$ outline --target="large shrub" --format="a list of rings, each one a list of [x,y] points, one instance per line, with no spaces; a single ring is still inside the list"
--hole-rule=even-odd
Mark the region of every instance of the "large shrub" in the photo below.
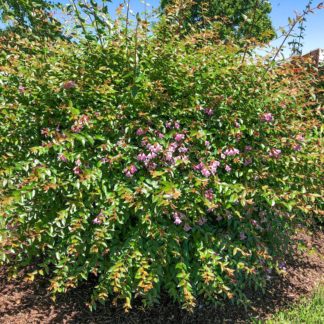
[[[150,304],[158,300],[163,290],[189,310],[199,295],[211,301],[227,298],[243,301],[246,286],[263,287],[265,275],[275,267],[284,250],[287,239],[294,229],[295,219],[317,209],[315,202],[318,196],[319,151],[318,145],[319,122],[314,108],[313,75],[306,64],[299,63],[268,66],[260,57],[242,63],[241,50],[233,45],[218,43],[216,31],[200,30],[184,37],[178,31],[180,27],[170,17],[161,22],[149,36],[145,36],[140,20],[136,29],[122,33],[117,29],[99,43],[90,38],[73,43],[61,40],[51,41],[20,37],[16,34],[4,34],[1,39],[0,130],[1,217],[4,225],[0,233],[0,261],[14,269],[33,264],[36,270],[30,273],[30,280],[36,275],[51,275],[51,290],[55,293],[63,292],[94,275],[97,279],[90,305],[110,297],[123,300],[126,309],[130,308],[132,297],[141,296],[144,303]]]

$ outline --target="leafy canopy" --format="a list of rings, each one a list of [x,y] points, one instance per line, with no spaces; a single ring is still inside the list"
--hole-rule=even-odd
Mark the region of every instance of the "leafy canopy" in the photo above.
[[[220,34],[221,38],[226,38],[233,36],[237,39],[255,37],[258,41],[266,42],[272,39],[275,35],[269,15],[271,11],[271,4],[266,0],[197,0],[191,2],[191,7],[186,16],[184,23],[190,24],[203,23],[208,20],[210,21],[216,20],[221,21],[222,28]],[[166,10],[168,5],[173,5],[176,3],[180,3],[176,0],[161,0],[161,9]]]

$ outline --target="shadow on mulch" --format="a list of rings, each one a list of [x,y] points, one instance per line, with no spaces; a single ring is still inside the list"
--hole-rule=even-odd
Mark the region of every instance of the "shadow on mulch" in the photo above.
[[[272,276],[269,281],[268,287],[265,294],[257,293],[250,294],[251,304],[248,310],[227,303],[224,307],[198,306],[194,313],[190,314],[182,310],[166,298],[162,298],[161,304],[149,310],[143,310],[140,306],[136,306],[126,315],[121,307],[101,306],[92,314],[85,305],[89,297],[91,284],[86,284],[59,297],[56,303],[52,302],[46,288],[48,282],[39,280],[31,284],[21,280],[7,281],[5,270],[0,268],[0,324],[43,323],[159,323],[246,323],[253,318],[265,319],[278,310],[290,305],[302,296],[309,294],[323,278],[324,268],[324,233],[318,233],[312,236],[303,233],[298,235],[298,239],[302,241],[305,248],[304,252],[298,252],[287,261],[287,274],[283,276]]]

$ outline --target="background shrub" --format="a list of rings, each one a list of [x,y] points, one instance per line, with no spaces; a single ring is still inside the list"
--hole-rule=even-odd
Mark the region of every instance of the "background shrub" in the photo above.
[[[0,256],[2,264],[10,264],[13,270],[33,263],[36,267],[29,279],[37,275],[51,275],[51,291],[61,293],[94,275],[97,279],[90,306],[111,296],[116,303],[121,298],[127,310],[133,297],[141,296],[144,304],[157,302],[163,290],[186,309],[192,309],[199,295],[212,302],[226,298],[244,301],[244,290],[247,286],[264,287],[266,274],[276,267],[285,250],[287,241],[299,220],[319,210],[319,149],[320,121],[315,108],[314,70],[305,62],[267,65],[261,57],[254,57],[242,63],[241,48],[229,43],[217,42],[217,30],[196,29],[188,36],[181,35],[181,27],[171,14],[162,20],[147,37],[145,22],[138,20],[136,28],[127,30],[117,25],[102,43],[83,35],[76,41],[22,38],[16,33],[3,34],[1,42],[0,129],[1,218],[3,223],[0,235]]]

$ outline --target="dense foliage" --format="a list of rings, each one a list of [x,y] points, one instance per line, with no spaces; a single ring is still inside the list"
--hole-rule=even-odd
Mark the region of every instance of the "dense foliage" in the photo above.
[[[192,3],[183,23],[198,24],[204,24],[208,21],[220,21],[222,26],[220,36],[225,39],[232,35],[238,40],[254,37],[260,41],[266,42],[274,38],[275,35],[269,15],[272,8],[270,2],[267,0],[224,0],[199,0],[191,2]],[[168,5],[182,2],[177,0],[161,0],[161,8],[166,9]]]
[[[142,297],[144,304],[151,304],[159,299],[163,291],[189,310],[193,308],[199,295],[212,302],[226,298],[244,302],[244,289],[248,286],[263,288],[267,273],[276,268],[297,220],[309,214],[318,212],[320,155],[319,148],[320,119],[315,108],[315,72],[306,62],[267,65],[263,59],[256,57],[242,61],[241,47],[220,42],[217,30],[198,29],[187,36],[173,14],[162,19],[151,32],[147,34],[147,24],[138,18],[134,29],[118,21],[97,41],[91,27],[92,38],[82,32],[75,43],[60,39],[24,37],[9,31],[1,36],[0,55],[0,175],[2,180],[0,190],[0,262],[16,270],[25,265],[35,265],[35,270],[28,275],[31,280],[37,275],[50,275],[53,293],[64,292],[92,276],[97,278],[90,306],[113,296],[114,303],[122,299],[126,309],[130,308],[133,297]]]

